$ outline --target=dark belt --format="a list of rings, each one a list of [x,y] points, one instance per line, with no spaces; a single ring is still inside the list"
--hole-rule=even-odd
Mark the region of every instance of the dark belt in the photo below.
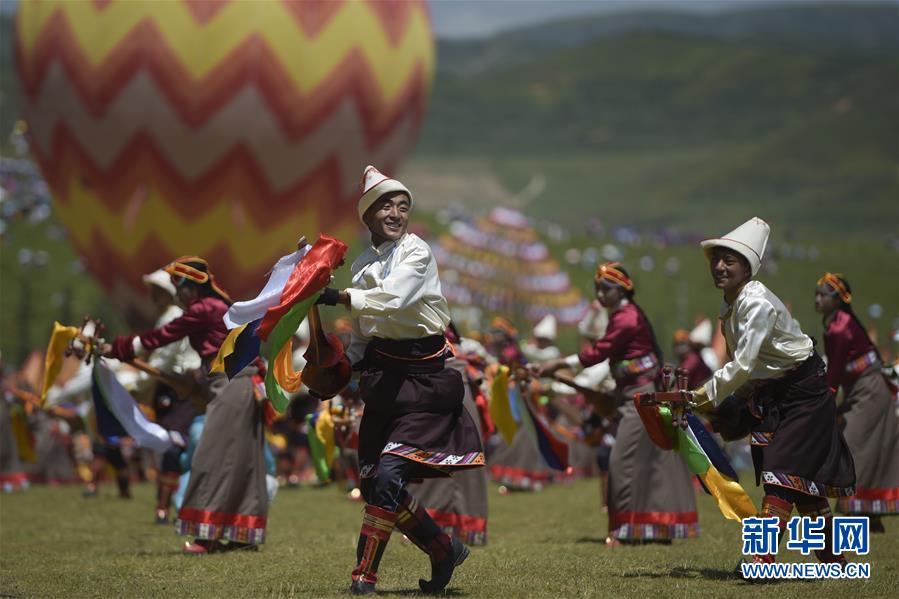
[[[783,377],[772,380],[771,384],[786,386],[809,377],[824,369],[824,363],[815,349],[812,354],[802,362],[794,368],[786,373]]]
[[[433,374],[444,370],[447,355],[451,352],[444,336],[436,335],[417,339],[408,339],[398,340],[378,338],[374,338],[367,344],[364,360],[364,367],[404,372],[410,374]]]

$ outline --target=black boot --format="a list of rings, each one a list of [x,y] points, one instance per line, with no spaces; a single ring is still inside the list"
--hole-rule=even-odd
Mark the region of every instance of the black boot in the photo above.
[[[373,505],[366,505],[357,550],[357,564],[351,574],[352,580],[349,591],[354,594],[374,594],[377,580],[377,570],[385,548],[395,524],[397,514]]]
[[[432,576],[431,580],[420,579],[419,582],[420,589],[425,593],[442,593],[449,583],[455,569],[463,563],[470,553],[470,549],[460,542],[457,538],[453,537],[450,541],[451,546],[449,551],[445,553],[444,559],[437,562],[432,561]]]
[[[400,506],[397,518],[397,526],[412,542],[429,556],[432,570],[430,580],[419,579],[419,586],[424,593],[438,593],[443,591],[451,579],[454,569],[466,559],[471,551],[457,539],[452,538],[441,530],[415,498],[407,494]]]

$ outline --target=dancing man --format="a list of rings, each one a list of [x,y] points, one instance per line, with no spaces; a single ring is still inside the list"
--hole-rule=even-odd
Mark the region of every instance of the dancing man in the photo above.
[[[352,265],[352,287],[346,290],[326,289],[318,302],[328,305],[342,304],[351,311],[353,330],[347,355],[356,370],[361,371],[359,386],[365,406],[359,433],[359,461],[362,493],[366,503],[350,591],[361,594],[374,593],[378,566],[394,526],[430,557],[432,578],[418,581],[424,592],[441,592],[470,551],[458,539],[447,536],[406,489],[409,480],[449,475],[453,470],[484,466],[484,456],[476,425],[463,407],[464,383],[459,371],[444,367],[449,351],[444,334],[450,320],[447,302],[442,294],[436,262],[428,244],[407,230],[413,195],[402,183],[387,177],[370,165],[364,172],[363,191],[357,212],[371,233],[371,245]]]
[[[724,295],[720,318],[730,360],[695,392],[700,411],[721,404],[711,418],[716,430],[734,427],[735,420],[747,424],[740,434],[724,435],[733,439],[751,433],[752,454],[756,472],[756,482],[765,484],[761,516],[779,518],[781,535],[785,530],[794,505],[801,516],[825,517],[826,548],[815,552],[821,562],[845,562],[845,558],[832,552],[831,513],[828,497],[847,497],[854,493],[855,473],[852,455],[836,424],[834,396],[826,383],[824,363],[816,352],[811,338],[804,334],[779,298],[754,278],[758,273],[769,235],[769,224],[758,218],[754,218],[722,237],[703,241],[702,246],[708,259],[714,284]],[[774,561],[774,555],[755,556],[754,561],[769,563]]]

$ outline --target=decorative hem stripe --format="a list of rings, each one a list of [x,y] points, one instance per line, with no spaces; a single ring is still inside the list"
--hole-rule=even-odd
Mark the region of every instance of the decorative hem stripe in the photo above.
[[[482,532],[486,532],[487,526],[487,518],[478,517],[455,513],[447,512],[431,509],[425,510],[437,524],[444,527],[451,526],[460,529]]]
[[[13,472],[15,473],[0,474],[0,486],[4,492],[10,492],[23,489],[27,489],[30,485],[30,482],[28,476],[25,472]]]
[[[799,476],[782,473],[763,471],[761,478],[762,484],[768,484],[792,489],[808,495],[823,497],[832,497],[836,498],[845,497],[849,497],[855,494],[855,487],[837,487],[821,483],[817,483]]]
[[[427,508],[428,513],[441,529],[449,535],[457,537],[464,543],[468,545],[485,545],[487,541],[487,518],[478,517],[455,513],[444,512]]]
[[[179,518],[175,524],[176,531],[181,535],[190,536],[205,540],[225,540],[235,542],[254,544],[263,544],[265,537],[265,528],[252,528],[229,525],[210,524],[184,520]]]
[[[24,471],[15,472],[4,474],[0,474],[0,483],[19,483],[28,482],[28,475]]]
[[[518,489],[539,491],[544,487],[554,482],[552,473],[545,471],[530,471],[523,469],[500,466],[491,466],[490,471],[491,479],[499,484]]]
[[[446,472],[455,469],[471,468],[484,466],[486,462],[484,452],[471,452],[461,455],[452,454],[441,452],[431,452],[406,444],[391,442],[385,445],[380,455],[391,454]]]
[[[660,525],[664,526],[677,525],[690,525],[698,523],[698,512],[643,512],[623,511],[615,512],[610,511],[609,516],[610,528],[616,528],[622,525]]]
[[[451,526],[440,526],[441,530],[449,536],[458,538],[463,544],[470,546],[483,546],[487,544],[487,535],[486,531],[479,531],[467,530]]]
[[[756,432],[754,431],[750,433],[750,444],[754,446],[759,446],[763,447],[768,445],[774,436],[774,432]]]
[[[609,536],[621,540],[659,540],[689,538],[694,538],[698,537],[700,532],[698,523],[690,524],[675,524],[669,525],[647,524],[624,524],[614,529],[610,530]]]
[[[871,500],[899,500],[899,487],[895,488],[879,488],[857,487],[854,499]]]
[[[264,542],[267,517],[261,516],[205,511],[189,508],[181,508],[175,527],[179,534],[206,540],[225,540],[244,543],[260,544]]]
[[[566,471],[536,471],[500,465],[489,466],[491,480],[497,483],[518,489],[538,490],[549,484],[564,484],[590,475],[589,469],[573,468],[569,467]]]
[[[837,499],[837,510],[842,513],[853,514],[899,514],[899,488],[881,488],[883,489],[858,487],[854,496]]]

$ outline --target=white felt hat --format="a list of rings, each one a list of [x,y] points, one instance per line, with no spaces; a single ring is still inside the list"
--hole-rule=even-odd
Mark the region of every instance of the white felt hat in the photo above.
[[[358,204],[358,213],[361,220],[365,213],[372,204],[381,197],[386,194],[394,192],[402,192],[409,196],[410,204],[410,208],[413,201],[412,195],[408,188],[400,182],[384,175],[373,166],[369,165],[364,171],[362,185],[362,195]]]
[[[556,319],[552,314],[548,314],[535,326],[533,333],[535,338],[542,338],[550,340],[555,340],[557,335],[557,324]]]
[[[164,270],[160,269],[142,276],[142,281],[147,285],[153,285],[162,289],[174,297],[176,294],[176,290],[174,285],[171,280],[171,276]]]
[[[746,258],[751,267],[752,275],[756,275],[761,265],[770,231],[770,226],[764,221],[757,217],[753,217],[732,231],[719,238],[708,239],[701,242],[701,245],[708,257],[714,247],[723,247],[733,250]]]

